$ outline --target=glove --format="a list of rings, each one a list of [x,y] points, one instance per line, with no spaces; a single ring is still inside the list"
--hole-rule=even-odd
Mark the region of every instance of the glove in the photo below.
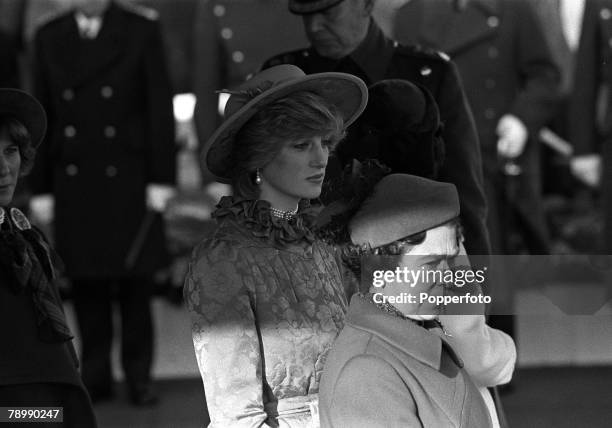
[[[29,205],[31,217],[34,223],[43,224],[48,224],[52,222],[54,218],[54,196],[51,194],[42,194],[34,196],[30,199]]]
[[[528,136],[528,132],[523,122],[514,115],[506,114],[500,118],[496,130],[499,139],[498,140],[497,148],[499,156],[506,158],[515,158],[521,155],[524,151]]]
[[[600,154],[587,154],[573,157],[570,162],[570,169],[573,175],[583,182],[592,187],[596,187],[600,184],[602,168],[602,160]]]
[[[176,196],[176,191],[174,187],[168,185],[156,184],[148,184],[146,190],[146,203],[148,208],[154,211],[159,212],[164,212],[169,200]]]

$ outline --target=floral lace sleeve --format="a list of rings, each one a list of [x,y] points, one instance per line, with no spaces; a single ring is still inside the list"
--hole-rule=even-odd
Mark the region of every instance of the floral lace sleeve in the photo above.
[[[195,249],[185,284],[185,295],[192,321],[192,336],[198,365],[203,380],[211,423],[208,427],[267,427],[263,401],[262,368],[258,334],[252,307],[252,294],[248,289],[248,278],[240,273],[238,250],[227,242],[208,240]]]

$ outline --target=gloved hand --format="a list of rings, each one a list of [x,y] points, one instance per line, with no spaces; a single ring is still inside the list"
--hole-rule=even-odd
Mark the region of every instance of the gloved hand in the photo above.
[[[497,149],[499,156],[506,158],[515,158],[519,156],[523,153],[528,137],[528,132],[526,127],[520,119],[515,116],[510,114],[506,114],[500,118],[496,130],[498,137]]]
[[[146,203],[148,208],[154,211],[160,212],[164,212],[169,200],[176,196],[176,189],[172,186],[160,184],[148,184],[146,190]]]
[[[30,199],[29,205],[31,216],[32,222],[40,224],[48,224],[52,222],[54,218],[54,206],[55,200],[53,194],[42,194],[34,196]]]
[[[585,183],[590,186],[595,187],[600,184],[602,168],[602,160],[600,154],[587,154],[573,157],[570,162],[570,167],[572,174]]]

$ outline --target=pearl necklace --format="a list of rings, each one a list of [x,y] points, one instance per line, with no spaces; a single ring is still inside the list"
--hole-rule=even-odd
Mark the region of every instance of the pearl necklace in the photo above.
[[[286,220],[290,220],[294,218],[297,213],[298,209],[297,207],[295,210],[289,211],[284,211],[271,207],[270,208],[270,212],[272,216],[282,219]]]

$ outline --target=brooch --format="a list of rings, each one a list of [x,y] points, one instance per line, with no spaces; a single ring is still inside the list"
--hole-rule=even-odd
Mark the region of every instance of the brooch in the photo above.
[[[10,215],[13,222],[16,227],[20,230],[26,230],[31,229],[31,225],[29,221],[25,215],[18,209],[14,207],[10,209]]]

